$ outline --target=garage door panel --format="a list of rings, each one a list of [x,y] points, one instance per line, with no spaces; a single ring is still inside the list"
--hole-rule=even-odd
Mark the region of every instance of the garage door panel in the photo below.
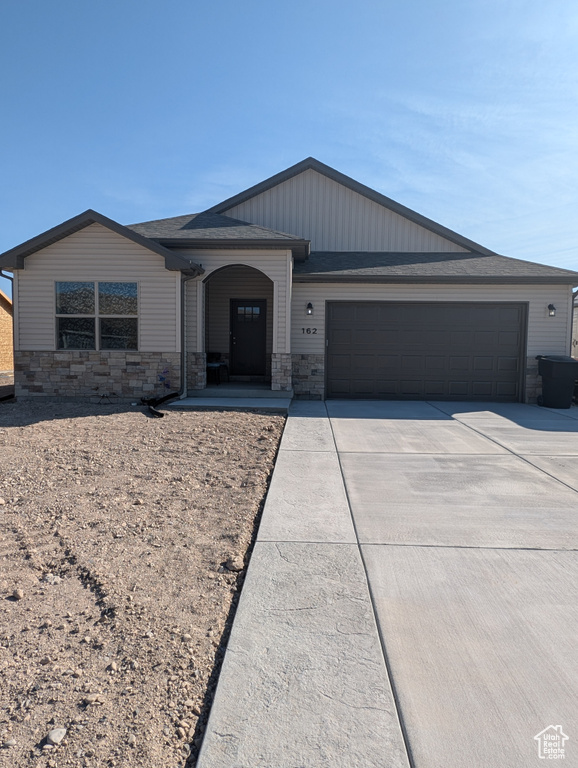
[[[356,308],[354,304],[345,302],[341,302],[337,303],[334,303],[331,308],[331,318],[336,321],[342,321],[350,323],[354,322],[356,313]]]
[[[499,334],[499,345],[502,347],[517,347],[519,343],[519,334],[516,332],[509,332],[501,331]]]
[[[522,325],[523,316],[522,314],[522,306],[502,306],[498,308],[498,318],[500,326],[511,326]]]
[[[390,371],[396,371],[399,369],[401,362],[401,355],[375,355],[375,365],[377,370],[381,372],[385,370]]]
[[[491,399],[494,394],[494,389],[493,382],[489,381],[477,381],[472,383],[472,393],[474,397],[479,397],[485,399]]]
[[[349,328],[340,328],[333,331],[331,342],[338,345],[350,346],[352,341],[352,330]]]
[[[525,343],[525,306],[493,303],[464,303],[328,302],[327,397],[467,399],[515,401],[521,399],[521,378],[523,354]]]
[[[427,372],[437,371],[441,371],[445,370],[447,364],[446,357],[441,355],[439,356],[433,356],[429,355],[425,357],[425,368]]]
[[[393,396],[398,395],[398,380],[397,379],[393,380],[378,380],[375,393],[377,397],[389,396]]]
[[[419,379],[400,379],[399,395],[404,396],[423,396],[424,386],[423,380]]]
[[[475,331],[471,340],[473,345],[475,345],[475,349],[479,352],[483,352],[486,350],[490,351],[496,348],[496,347],[499,342],[499,330],[484,330],[482,331]]]
[[[445,395],[445,383],[443,380],[435,381],[430,381],[426,380],[424,383],[424,395],[426,398],[430,397],[434,397],[441,396]]]
[[[451,373],[458,371],[469,371],[471,358],[464,356],[451,356],[449,359],[449,369]]]
[[[490,371],[490,372],[494,370],[495,358],[488,356],[475,356],[473,359],[473,370],[477,373],[484,371]]]
[[[502,382],[498,381],[496,384],[496,392],[497,396],[505,398],[515,398],[517,391],[515,384],[508,382]]]
[[[468,396],[469,390],[469,386],[467,381],[450,381],[449,384],[448,391],[450,396],[462,396],[464,397]]]
[[[497,370],[501,372],[518,372],[519,368],[519,360],[516,358],[499,357],[497,360]]]
[[[451,348],[456,350],[467,349],[471,349],[472,343],[472,332],[463,330],[465,331],[452,331],[449,335],[449,341]],[[445,335],[447,339],[447,334],[445,334]]]
[[[424,356],[408,355],[402,355],[401,360],[401,368],[404,373],[411,372],[422,372],[425,368],[425,360]]]

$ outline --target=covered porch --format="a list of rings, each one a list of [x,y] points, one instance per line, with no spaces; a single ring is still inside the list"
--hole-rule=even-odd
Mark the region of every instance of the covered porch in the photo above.
[[[289,317],[291,284],[286,263],[281,274],[277,262],[274,269],[267,269],[267,264],[233,263],[218,266],[205,273],[204,279],[191,281],[187,287],[186,301],[187,363],[187,392],[189,397],[265,397],[280,393],[292,397],[291,356],[290,352]]]

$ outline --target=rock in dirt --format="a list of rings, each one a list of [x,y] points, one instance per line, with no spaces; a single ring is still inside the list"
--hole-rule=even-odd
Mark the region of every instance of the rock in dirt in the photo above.
[[[238,556],[234,556],[229,558],[226,563],[226,566],[229,571],[238,572],[242,571],[244,568],[244,562],[242,558]]]
[[[22,589],[18,588],[13,591],[12,596],[14,600],[18,601],[24,598],[24,593]]]
[[[63,740],[66,735],[68,729],[62,728],[57,728],[50,731],[47,736],[47,742],[49,745],[58,746]]]
[[[15,739],[12,738],[4,742],[3,747],[8,748],[10,748],[16,746],[17,743]]]

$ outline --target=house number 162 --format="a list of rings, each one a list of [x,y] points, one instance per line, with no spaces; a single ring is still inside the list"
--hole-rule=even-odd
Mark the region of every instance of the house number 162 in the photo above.
[[[302,328],[302,333],[305,334],[317,334],[317,328],[312,328],[308,327],[310,328]]]

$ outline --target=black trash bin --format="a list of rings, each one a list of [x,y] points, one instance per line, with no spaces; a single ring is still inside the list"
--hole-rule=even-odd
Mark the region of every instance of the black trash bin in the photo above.
[[[559,355],[545,356],[538,355],[536,359],[538,360],[538,371],[542,378],[542,399],[541,404],[546,407],[555,408],[571,408],[575,383],[578,378],[578,360],[568,356]]]

